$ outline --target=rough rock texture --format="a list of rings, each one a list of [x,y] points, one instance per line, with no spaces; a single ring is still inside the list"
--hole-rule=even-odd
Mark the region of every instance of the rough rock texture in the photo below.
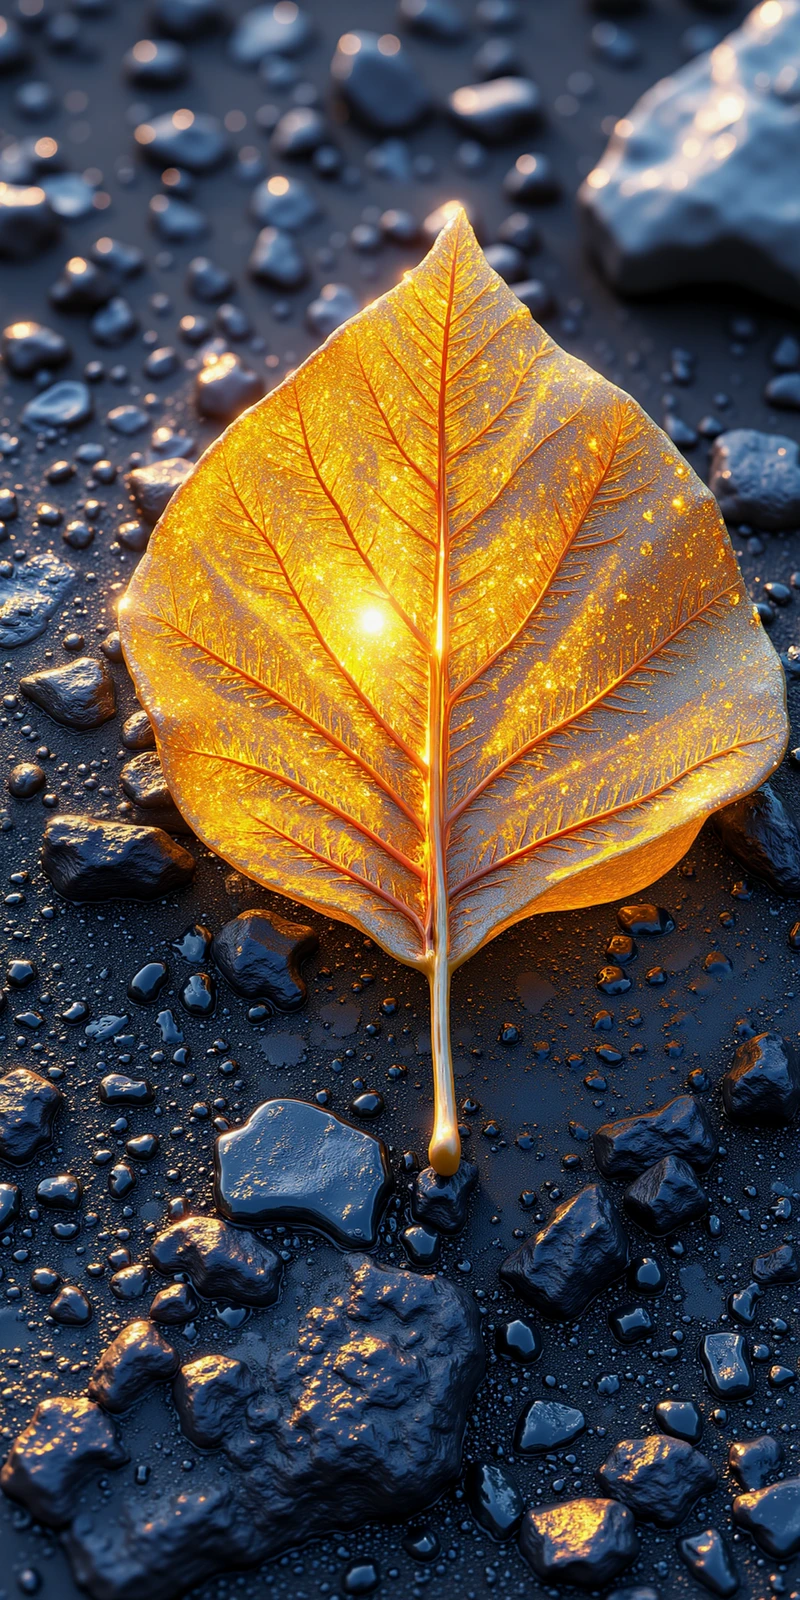
[[[724,1075],[722,1082],[723,1103],[726,1114],[732,1121],[745,1123],[789,1124],[800,1106],[800,1064],[792,1042],[776,1034],[764,1033],[743,1042],[736,1051],[732,1068]]]
[[[294,1011],[305,1002],[307,990],[300,972],[301,963],[318,949],[318,936],[311,927],[287,921],[271,912],[257,910],[243,912],[226,924],[214,938],[212,952],[215,963],[237,993],[249,998],[265,997],[282,1011]]]
[[[192,855],[159,828],[102,821],[76,816],[64,816],[49,824],[45,832],[42,851],[43,870],[59,894],[70,901],[93,902],[116,898],[144,900],[157,899],[189,882],[194,875],[195,865]]]
[[[52,1083],[24,1067],[17,1067],[8,1072],[0,1081],[0,1158],[15,1164],[25,1164],[42,1148],[52,1141],[55,1116],[63,1103],[63,1095]]]
[[[151,1385],[174,1377],[179,1364],[179,1357],[150,1321],[143,1320],[130,1322],[102,1353],[88,1384],[88,1395],[111,1413],[123,1412]]]
[[[520,1297],[547,1315],[560,1320],[571,1320],[579,1316],[594,1297],[619,1277],[627,1265],[628,1253],[627,1241],[614,1201],[602,1185],[592,1184],[558,1206],[547,1224],[509,1256],[500,1269],[501,1276]]]
[[[477,1522],[488,1531],[495,1540],[503,1542],[513,1537],[519,1528],[524,1510],[524,1502],[517,1482],[505,1466],[497,1462],[473,1461],[465,1473],[464,1488],[465,1496],[470,1509]]]
[[[624,293],[648,293],[692,281],[731,282],[800,306],[800,243],[792,178],[800,162],[800,130],[790,65],[800,54],[800,4],[785,0],[779,7],[756,7],[743,24],[709,55],[701,55],[648,91],[617,128],[600,162],[579,191],[587,241],[613,285]]]
[[[716,1153],[718,1141],[706,1111],[695,1097],[687,1094],[679,1096],[658,1110],[625,1118],[617,1122],[604,1124],[593,1134],[593,1151],[596,1164],[604,1176],[612,1178],[634,1178],[667,1155],[678,1156],[700,1170],[710,1165]]]
[[[64,1526],[76,1512],[78,1494],[84,1483],[93,1475],[123,1465],[130,1457],[120,1441],[115,1424],[98,1405],[83,1397],[46,1399],[38,1405],[30,1423],[15,1440],[0,1473],[0,1487],[13,1498],[22,1502],[36,1519],[50,1526]]]
[[[636,1557],[638,1546],[633,1513],[612,1499],[587,1498],[568,1501],[539,1510],[529,1510],[524,1518],[519,1542],[521,1552],[539,1578],[548,1583],[568,1583],[589,1589],[596,1589],[612,1581],[624,1571]]]
[[[544,1400],[534,1400],[522,1412],[517,1422],[514,1438],[514,1448],[519,1454],[530,1455],[562,1447],[580,1434],[586,1426],[585,1417],[580,1410],[554,1401]]]
[[[478,1167],[463,1157],[457,1173],[447,1178],[440,1177],[432,1167],[426,1167],[415,1176],[411,1197],[412,1213],[417,1220],[428,1225],[445,1234],[455,1234],[462,1229],[466,1221],[468,1199],[478,1183]]]
[[[382,1141],[316,1105],[293,1099],[275,1099],[258,1106],[242,1127],[220,1135],[215,1148],[215,1201],[222,1214],[232,1221],[258,1227],[277,1222],[319,1228],[345,1248],[372,1248],[392,1182],[388,1156]]]
[[[152,1240],[149,1254],[156,1269],[164,1275],[180,1271],[187,1273],[195,1289],[206,1298],[229,1300],[241,1305],[266,1306],[273,1304],[280,1292],[282,1265],[279,1257],[253,1234],[210,1217],[189,1216],[175,1222]]]
[[[751,1394],[756,1386],[747,1340],[744,1335],[730,1332],[714,1332],[705,1335],[700,1346],[700,1355],[709,1386],[713,1392],[723,1400],[735,1400]]]
[[[734,526],[742,524],[768,533],[800,528],[800,446],[788,436],[763,433],[753,429],[736,429],[719,435],[713,445],[710,463],[709,486],[716,497],[725,521]]]
[[[717,1480],[716,1471],[706,1457],[686,1441],[653,1433],[641,1439],[620,1441],[596,1473],[602,1489],[628,1506],[639,1519],[667,1528],[679,1526],[696,1500],[713,1489]]]
[[[679,1540],[677,1546],[678,1552],[691,1574],[705,1587],[713,1593],[724,1597],[733,1595],[739,1587],[739,1574],[726,1542],[716,1529],[708,1528],[702,1532]]]
[[[285,1349],[278,1338],[275,1353],[267,1356],[258,1391],[230,1404],[222,1449],[230,1472],[225,1484],[205,1495],[186,1491],[129,1500],[118,1521],[82,1517],[65,1538],[76,1579],[98,1600],[171,1599],[222,1567],[254,1564],[296,1543],[299,1526],[306,1537],[355,1528],[374,1518],[408,1516],[436,1500],[459,1471],[466,1414],[483,1371],[484,1355],[476,1307],[469,1293],[445,1280],[381,1268],[352,1258],[342,1264],[322,1301],[300,1324],[296,1349]]]
[[[777,1473],[783,1464],[785,1455],[783,1445],[770,1435],[763,1435],[756,1438],[733,1442],[729,1448],[728,1459],[731,1472],[742,1488],[748,1491],[761,1489],[766,1486],[771,1475]]]
[[[176,491],[191,474],[194,465],[183,457],[175,457],[134,468],[129,475],[129,485],[140,514],[151,526],[156,523]]]
[[[243,1362],[223,1355],[207,1355],[182,1367],[173,1384],[173,1396],[184,1435],[201,1448],[216,1449],[222,1446],[230,1428],[235,1426],[247,1400],[257,1389],[256,1382]]]
[[[48,550],[30,557],[24,565],[14,567],[10,575],[0,576],[0,647],[11,648],[25,644],[43,633],[51,616],[60,606],[75,577],[74,569]]]
[[[114,681],[106,663],[89,657],[80,657],[66,664],[37,672],[20,680],[20,687],[24,696],[43,710],[55,721],[65,726],[78,729],[89,729],[99,726],[114,716],[116,709],[116,695]]]
[[[764,1254],[754,1258],[752,1262],[752,1273],[756,1281],[763,1285],[779,1283],[793,1283],[800,1280],[800,1266],[794,1246],[789,1243],[785,1243]]]
[[[795,898],[800,896],[800,831],[770,783],[715,813],[710,822],[725,848],[749,875],[759,878],[779,894]]]
[[[708,1208],[708,1199],[691,1166],[679,1157],[668,1155],[637,1177],[625,1192],[624,1201],[626,1212],[638,1225],[653,1236],[662,1236],[699,1218]]]
[[[765,1488],[740,1495],[733,1501],[733,1516],[737,1526],[750,1533],[762,1550],[779,1560],[786,1560],[800,1552],[800,1478],[791,1478]]]

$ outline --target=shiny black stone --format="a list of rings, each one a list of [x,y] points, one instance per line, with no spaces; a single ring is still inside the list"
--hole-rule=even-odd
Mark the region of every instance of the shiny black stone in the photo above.
[[[58,892],[66,899],[86,902],[118,898],[145,900],[156,899],[189,882],[195,873],[194,857],[160,829],[87,819],[83,817],[64,816],[50,823],[45,831],[42,854],[44,872]]]
[[[518,1418],[514,1436],[514,1447],[518,1454],[531,1455],[548,1452],[563,1447],[581,1434],[587,1424],[581,1410],[554,1401],[544,1400],[535,1400],[528,1405]]]
[[[503,1542],[514,1537],[520,1526],[524,1509],[524,1503],[516,1480],[506,1468],[495,1462],[473,1461],[465,1473],[464,1490],[467,1503],[477,1522],[497,1541]]]
[[[654,1409],[654,1418],[662,1432],[676,1438],[681,1439],[694,1446],[700,1442],[703,1430],[703,1419],[698,1407],[693,1401],[682,1401],[671,1399],[658,1401]]]
[[[713,1393],[723,1400],[732,1400],[744,1397],[752,1393],[755,1387],[755,1379],[747,1341],[744,1335],[723,1332],[705,1334],[700,1346],[700,1356],[708,1383]]]
[[[723,1103],[726,1114],[732,1121],[744,1123],[788,1124],[793,1120],[800,1105],[800,1064],[793,1043],[775,1033],[763,1033],[745,1041],[737,1047],[732,1068],[724,1075],[722,1082]]]
[[[653,1333],[654,1326],[651,1314],[644,1305],[631,1305],[613,1309],[608,1316],[609,1327],[615,1338],[623,1345],[631,1345],[647,1338]]]
[[[517,1317],[496,1327],[494,1341],[496,1353],[520,1365],[529,1365],[538,1360],[542,1350],[542,1336],[537,1326],[527,1318]]]
[[[706,1496],[716,1485],[717,1473],[708,1459],[684,1440],[661,1435],[650,1435],[644,1438],[620,1441],[596,1474],[603,1490],[620,1500],[631,1509],[639,1520],[651,1522],[662,1528],[676,1527],[683,1521],[697,1499]]]
[[[355,118],[369,128],[383,133],[396,133],[414,127],[424,116],[431,106],[430,94],[402,46],[388,45],[387,38],[364,30],[349,31],[340,40],[331,64],[331,79]]]
[[[677,1545],[678,1552],[692,1576],[713,1594],[725,1597],[733,1595],[739,1587],[740,1577],[727,1543],[717,1529],[709,1528],[700,1533],[680,1539]]]
[[[442,1177],[429,1166],[416,1174],[413,1182],[411,1200],[412,1212],[416,1220],[426,1224],[440,1232],[450,1235],[458,1233],[465,1225],[469,1198],[478,1183],[478,1170],[476,1165],[462,1158],[457,1172],[449,1177]]]

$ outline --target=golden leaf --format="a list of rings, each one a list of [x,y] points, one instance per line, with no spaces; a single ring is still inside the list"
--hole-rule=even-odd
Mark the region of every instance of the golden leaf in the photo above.
[[[486,262],[462,211],[457,214],[417,270],[346,325],[212,445],[162,517],[120,610],[126,659],[152,722],[170,791],[201,840],[252,879],[355,926],[430,978],[436,1112],[429,1159],[443,1175],[457,1169],[459,1152],[448,1021],[450,973],[490,939],[528,913],[580,907],[635,892],[662,875],[683,855],[709,813],[759,784],[781,758],[787,733],[782,672],[745,589],[715,501],[676,449],[631,398],[555,345]]]

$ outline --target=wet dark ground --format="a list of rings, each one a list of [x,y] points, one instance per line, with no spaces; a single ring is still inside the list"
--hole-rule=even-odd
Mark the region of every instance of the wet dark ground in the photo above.
[[[529,1503],[595,1492],[594,1473],[618,1439],[650,1432],[653,1405],[668,1394],[698,1401],[706,1419],[702,1448],[720,1471],[720,1487],[680,1530],[730,1529],[730,1441],[780,1429],[788,1475],[798,1470],[796,1386],[773,1394],[759,1365],[756,1393],[716,1421],[696,1349],[704,1331],[727,1326],[726,1296],[749,1283],[751,1257],[793,1235],[793,1219],[771,1214],[776,1200],[800,1192],[797,1133],[736,1131],[723,1121],[718,1084],[734,1053],[738,1018],[797,1037],[798,956],[786,944],[796,909],[754,883],[749,900],[731,892],[742,873],[707,835],[651,895],[674,914],[675,932],[641,943],[630,992],[610,1002],[594,988],[616,907],[530,919],[495,941],[455,977],[452,1007],[459,1099],[478,1102],[464,1147],[481,1174],[466,1233],[444,1246],[441,1267],[476,1295],[490,1352],[493,1328],[518,1307],[497,1273],[517,1239],[595,1175],[586,1133],[605,1120],[664,1104],[701,1067],[711,1082],[703,1094],[726,1152],[704,1180],[722,1228],[714,1239],[703,1222],[656,1246],[631,1229],[634,1252],[656,1254],[668,1275],[651,1342],[625,1351],[609,1334],[607,1313],[628,1296],[622,1284],[599,1299],[575,1328],[545,1327],[541,1361],[520,1374],[493,1359],[466,1435],[465,1454],[509,1463]],[[122,1307],[87,1267],[124,1242],[138,1262],[173,1195],[210,1208],[214,1128],[197,1104],[237,1122],[270,1095],[329,1093],[341,1114],[360,1087],[380,1089],[387,1107],[372,1129],[388,1142],[397,1173],[404,1150],[424,1154],[432,1111],[424,984],[345,927],[310,916],[320,938],[304,1012],[256,1024],[220,978],[216,1016],[203,1022],[182,1012],[176,995],[188,969],[168,944],[197,919],[215,929],[248,905],[294,908],[247,885],[199,846],[196,884],[156,905],[71,906],[59,901],[38,867],[41,832],[52,814],[35,799],[8,803],[1,849],[5,892],[4,957],[34,960],[38,981],[8,998],[3,1063],[62,1068],[67,1109],[56,1146],[22,1173],[23,1216],[0,1250],[1,1435],[10,1442],[44,1395],[80,1393],[101,1347],[149,1298]],[[256,231],[245,215],[249,188],[229,172],[198,179],[195,198],[213,227],[203,245],[168,248],[147,231],[147,205],[159,182],[133,152],[132,125],[150,112],[182,105],[247,118],[233,144],[252,144],[280,171],[253,119],[265,101],[285,108],[292,100],[229,64],[217,37],[190,45],[191,78],[185,87],[141,94],[120,84],[120,57],[148,28],[143,8],[124,0],[99,18],[80,22],[88,54],[55,55],[33,34],[34,73],[51,82],[62,109],[31,125],[14,114],[11,79],[2,84],[2,124],[6,135],[53,134],[76,172],[97,167],[108,207],[65,227],[61,242],[33,263],[0,267],[3,321],[36,317],[64,331],[76,354],[64,375],[78,377],[87,359],[127,367],[125,380],[95,386],[96,415],[155,390],[153,425],[184,427],[202,446],[212,435],[192,412],[189,374],[151,385],[142,375],[142,333],[112,353],[91,344],[87,317],[53,313],[46,294],[63,261],[106,233],[146,248],[147,272],[124,287],[143,329],[178,347],[177,319],[206,310],[184,292],[185,263],[201,249],[229,269],[264,347],[243,353],[270,382],[312,349],[302,310],[324,281],[348,282],[365,301],[389,286],[421,250],[358,256],[346,238],[368,207],[406,206],[421,217],[453,195],[473,203],[489,241],[509,208],[500,181],[521,150],[546,150],[562,179],[566,198],[538,213],[545,246],[530,269],[552,286],[559,308],[546,325],[560,342],[621,383],[661,422],[668,392],[689,424],[714,411],[726,424],[798,434],[798,422],[769,413],[761,398],[778,336],[799,330],[792,314],[726,290],[622,307],[597,278],[578,246],[572,195],[604,146],[603,121],[624,113],[643,88],[681,63],[680,35],[704,14],[665,0],[631,20],[643,61],[622,72],[594,60],[588,38],[593,16],[576,0],[524,2],[519,55],[544,92],[544,129],[489,154],[480,172],[464,174],[455,161],[459,137],[438,117],[409,136],[410,153],[432,157],[432,175],[406,183],[373,177],[364,159],[374,140],[343,124],[334,133],[353,170],[346,182],[326,183],[298,163],[325,213],[302,237],[307,253],[331,249],[283,318],[275,295],[248,282],[243,268]],[[18,419],[32,386],[3,376],[0,429],[11,436],[0,477],[21,499],[10,548],[62,552],[80,572],[75,591],[41,638],[3,656],[3,691],[13,694],[22,673],[67,660],[59,634],[79,630],[90,654],[109,629],[135,557],[118,547],[114,528],[133,514],[123,479],[131,446],[147,453],[148,432],[121,441],[99,420],[39,450]],[[473,1522],[457,1487],[424,1520],[440,1537],[441,1556],[423,1568],[404,1551],[402,1524],[311,1544],[267,1567],[202,1589],[302,1598],[337,1593],[354,1556],[376,1559],[385,1595],[445,1597],[543,1593],[515,1548],[496,1544]],[[120,801],[118,724],[76,735],[22,702],[2,718],[9,766],[46,744],[48,781],[61,810],[113,818]],[[165,1491],[214,1479],[216,1461],[187,1444],[163,1398],[150,1398],[122,1422],[132,1462],[100,1486],[109,1519],[137,1489],[133,1475],[142,1463]],[[280,1239],[292,1262],[281,1305],[232,1328],[207,1306],[191,1343],[175,1333],[182,1355],[257,1347],[260,1323],[305,1311],[335,1251],[310,1233]],[[36,1590],[53,1600],[77,1595],[57,1542],[6,1501],[0,1505],[0,1595]],[[553,1391],[585,1412],[589,1430],[554,1462],[513,1459],[513,1427],[524,1402]],[[394,28],[394,8],[384,0],[309,0],[319,30],[297,73],[327,100],[327,68],[337,36],[348,27]],[[126,999],[127,981],[148,958],[168,959],[172,983],[159,999],[178,1015],[191,1060],[176,1066],[160,1038],[155,1013]],[[91,1152],[150,1129],[161,1133],[161,1152],[140,1174],[129,1203],[112,1200]],[[79,1235],[60,1243],[35,1207],[34,1187],[44,1172],[76,1171],[87,1183]],[[797,1362],[798,1289],[767,1288],[750,1335],[788,1367]],[[87,1289],[95,1313],[86,1330],[54,1326],[28,1280],[44,1264]],[[643,1529],[640,1560],[625,1581],[656,1584],[663,1597],[699,1591],[677,1561],[674,1534]],[[116,1136],[95,1092],[99,1076],[119,1065],[158,1084],[157,1106],[126,1110],[131,1129]],[[469,64],[482,35],[477,32],[448,48],[410,38],[408,47],[437,96],[473,78]],[[732,1543],[747,1598],[794,1592],[800,1572],[772,1564],[741,1536]],[[87,487],[88,465],[60,488],[45,482],[44,468],[91,439],[120,467],[116,485]],[[88,496],[104,502],[93,545],[77,553],[33,516],[43,499],[75,517]],[[114,1048],[99,1048],[58,1018],[71,1000],[129,1017],[128,1034]],[[740,553],[751,592],[800,568],[797,536],[766,540],[763,554]],[[375,1259],[400,1264],[405,1180],[401,1175]],[[696,356],[696,383],[680,390],[667,376],[674,346]],[[778,611],[772,637],[780,650],[797,640],[794,605]],[[798,776],[786,762],[775,783],[795,812]],[[730,976],[709,976],[702,960],[714,948],[731,958]],[[135,707],[131,683],[115,665],[121,719]],[[624,1060],[610,1067],[594,1059],[598,1044],[618,1046]],[[659,962],[669,975],[665,987],[647,986],[643,972]],[[593,1015],[606,1006],[615,1016],[611,1032],[593,1032]],[[504,1022],[521,1032],[514,1046],[497,1043]],[[25,1010],[43,1018],[34,1030],[12,1019]],[[386,1077],[393,1062],[408,1066],[405,1080]],[[608,1087],[583,1084],[595,1068]],[[702,473],[706,446],[689,455]]]

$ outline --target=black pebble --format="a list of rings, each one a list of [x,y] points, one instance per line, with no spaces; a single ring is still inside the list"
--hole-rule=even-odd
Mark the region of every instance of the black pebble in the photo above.
[[[36,1199],[47,1208],[71,1211],[77,1210],[81,1203],[83,1188],[79,1178],[69,1173],[62,1173],[41,1179],[36,1188]]]
[[[320,210],[315,197],[305,183],[299,178],[273,175],[257,185],[250,197],[250,214],[259,227],[268,226],[291,232],[299,231],[319,218]]]
[[[723,1103],[726,1114],[732,1121],[748,1123],[787,1124],[793,1120],[800,1105],[800,1064],[792,1041],[773,1033],[765,1033],[746,1040],[737,1048],[732,1067],[724,1076],[722,1082]]]
[[[497,1326],[494,1341],[496,1353],[523,1366],[537,1361],[542,1352],[542,1338],[538,1326],[526,1318],[518,1317]]]
[[[27,402],[22,411],[22,422],[34,429],[78,427],[91,418],[94,409],[91,393],[86,383],[79,380],[62,380],[43,391]]]
[[[46,775],[42,767],[35,763],[22,762],[16,764],[9,773],[6,780],[6,784],[9,792],[15,799],[29,799],[42,789],[46,781]]]
[[[516,1480],[506,1468],[495,1462],[475,1461],[470,1464],[465,1474],[464,1491],[468,1506],[476,1520],[495,1540],[503,1542],[514,1537],[520,1526],[524,1509],[524,1503]]]
[[[311,301],[306,309],[305,318],[308,329],[322,339],[326,338],[359,310],[358,300],[349,286],[342,284],[330,283],[323,286],[318,297]]]
[[[545,1508],[527,1510],[523,1522],[520,1537],[520,1550],[538,1578],[547,1584],[577,1584],[583,1589],[597,1590],[605,1587],[629,1567],[639,1553],[634,1517],[630,1509],[614,1500],[593,1498],[567,1500]]]
[[[55,721],[65,726],[77,729],[91,729],[99,726],[114,716],[116,709],[116,693],[113,679],[104,661],[86,657],[80,657],[63,666],[43,670],[20,680],[20,688],[25,697],[41,708]]]
[[[783,1465],[785,1456],[784,1447],[779,1441],[769,1435],[733,1442],[729,1447],[728,1458],[731,1473],[745,1491],[761,1489],[766,1486],[770,1477],[778,1472]]]
[[[546,1453],[564,1446],[580,1435],[586,1427],[585,1417],[579,1409],[558,1402],[546,1400],[534,1400],[521,1412],[516,1425],[514,1439],[514,1450],[523,1455]]]
[[[61,366],[70,359],[72,353],[69,344],[62,334],[33,320],[7,324],[2,333],[2,357],[10,371],[17,377],[30,377],[42,369],[49,370]]]
[[[206,960],[212,944],[212,932],[201,923],[190,925],[178,939],[172,941],[172,948],[186,961],[192,965],[198,965]]]
[[[661,1431],[673,1437],[682,1439],[692,1445],[697,1445],[702,1437],[703,1427],[703,1419],[698,1407],[693,1401],[683,1401],[667,1399],[658,1402],[654,1409],[655,1420]]]
[[[105,1075],[100,1083],[98,1093],[103,1104],[111,1106],[122,1105],[143,1105],[152,1103],[155,1097],[153,1087],[147,1080],[133,1078],[124,1073],[115,1072]]]
[[[151,1004],[156,1000],[169,979],[169,968],[164,961],[151,961],[141,968],[129,981],[127,991],[129,998],[141,1004]]]
[[[321,112],[310,106],[297,106],[286,112],[280,117],[273,130],[270,143],[273,152],[278,158],[299,159],[312,157],[329,137],[327,124]]]
[[[238,355],[232,352],[226,352],[217,359],[204,365],[197,376],[195,384],[195,399],[200,416],[214,420],[229,421],[260,399],[264,391],[263,379],[254,371],[244,366]]]
[[[354,117],[369,128],[383,133],[397,133],[413,127],[424,117],[431,105],[430,95],[403,47],[392,37],[360,30],[349,32],[341,37],[331,64],[331,79]]]
[[[135,129],[135,137],[137,145],[150,162],[160,168],[177,167],[199,175],[208,173],[219,167],[229,156],[229,144],[227,136],[218,118],[205,113],[196,113],[182,109],[171,113],[164,113]]]
[[[195,973],[188,977],[180,991],[180,998],[183,1005],[190,1014],[198,1016],[207,1016],[213,1013],[216,1002],[216,994],[213,979],[207,973]]]
[[[521,135],[540,120],[541,98],[538,88],[530,79],[519,76],[507,76],[460,87],[448,96],[447,104],[451,117],[464,132],[486,143],[501,143]]]
[[[16,1067],[0,1079],[0,1158],[13,1164],[26,1164],[40,1150],[52,1142],[55,1119],[64,1102],[61,1092],[50,1082],[24,1067]]]
[[[129,486],[139,512],[152,527],[163,513],[174,493],[191,474],[193,464],[182,457],[172,457],[134,468],[129,475]]]
[[[419,1222],[424,1223],[443,1233],[451,1235],[459,1232],[465,1226],[469,1197],[477,1186],[478,1178],[477,1166],[463,1158],[456,1173],[449,1177],[441,1177],[430,1165],[415,1175],[411,1200],[413,1217]]]
[[[158,827],[141,827],[74,816],[64,816],[50,823],[45,831],[42,854],[44,872],[58,892],[66,899],[87,902],[118,898],[145,900],[157,899],[191,881],[195,868],[194,858]]]
[[[665,1155],[676,1155],[701,1170],[709,1166],[717,1152],[717,1137],[704,1107],[691,1095],[684,1095],[676,1098],[657,1110],[626,1118],[614,1123],[603,1124],[593,1135],[593,1153],[598,1168],[605,1176],[613,1178],[629,1178],[637,1176]]]
[[[160,40],[141,39],[124,55],[122,64],[125,75],[130,83],[139,87],[151,88],[170,87],[184,81],[188,70],[188,59],[186,51],[180,43]]]
[[[435,1265],[439,1258],[441,1250],[441,1238],[439,1234],[419,1224],[415,1224],[406,1228],[400,1235],[401,1241],[411,1262],[415,1265],[429,1267]]]
[[[79,1288],[73,1285],[64,1285],[57,1293],[49,1307],[49,1313],[55,1322],[67,1326],[84,1326],[91,1320],[92,1314],[91,1304],[86,1294]]]
[[[700,1356],[709,1386],[715,1395],[724,1400],[732,1400],[748,1396],[754,1391],[755,1381],[747,1339],[743,1334],[715,1332],[705,1335],[700,1346]]]
[[[275,55],[291,57],[303,50],[313,34],[309,16],[297,5],[287,6],[264,4],[246,12],[239,18],[229,41],[229,56],[236,65],[244,67],[256,66],[264,57]]]
[[[200,1304],[191,1284],[177,1282],[158,1291],[150,1306],[149,1315],[152,1320],[165,1326],[181,1326],[197,1315]]]
[[[304,1003],[307,991],[300,970],[301,964],[318,950],[318,938],[313,929],[302,924],[290,923],[272,912],[254,910],[242,913],[227,923],[214,938],[212,953],[218,968],[236,991],[247,998],[265,997],[283,1011],[295,1011]]]
[[[138,320],[128,301],[123,296],[114,296],[93,315],[91,322],[91,334],[96,343],[107,348],[116,348],[130,339],[137,330]]]
[[[654,1330],[652,1317],[648,1309],[642,1305],[627,1305],[613,1310],[608,1315],[609,1326],[614,1337],[623,1345],[632,1345],[650,1337]]]
[[[32,203],[29,191],[7,184],[0,184],[0,259],[20,261],[37,255],[56,238],[59,230],[58,220],[43,190],[36,190],[37,197]]]
[[[571,1321],[580,1316],[592,1299],[621,1275],[627,1263],[628,1244],[617,1209],[607,1190],[599,1184],[591,1184],[557,1206],[550,1220],[532,1238],[521,1245],[501,1266],[500,1277],[524,1300],[555,1319]]]
[[[617,911],[618,923],[624,932],[634,937],[663,935],[674,931],[675,923],[670,913],[662,907],[646,903],[622,906]]]
[[[632,1510],[637,1518],[667,1528],[679,1526],[697,1499],[706,1496],[716,1485],[717,1473],[708,1459],[684,1440],[662,1435],[650,1435],[641,1439],[625,1439],[619,1442],[598,1471],[597,1476],[603,1490],[620,1500]]]
[[[683,1158],[668,1155],[640,1175],[625,1191],[624,1204],[629,1216],[647,1232],[656,1236],[663,1236],[703,1216],[708,1208],[708,1199],[691,1166]]]
[[[308,268],[304,258],[291,234],[275,227],[265,227],[259,233],[249,259],[249,272],[257,281],[265,283],[274,288],[289,290],[300,287],[308,279]]]
[[[726,1541],[716,1529],[709,1528],[700,1533],[679,1539],[677,1549],[691,1575],[702,1585],[716,1595],[725,1597],[733,1595],[739,1587],[739,1574]]]

